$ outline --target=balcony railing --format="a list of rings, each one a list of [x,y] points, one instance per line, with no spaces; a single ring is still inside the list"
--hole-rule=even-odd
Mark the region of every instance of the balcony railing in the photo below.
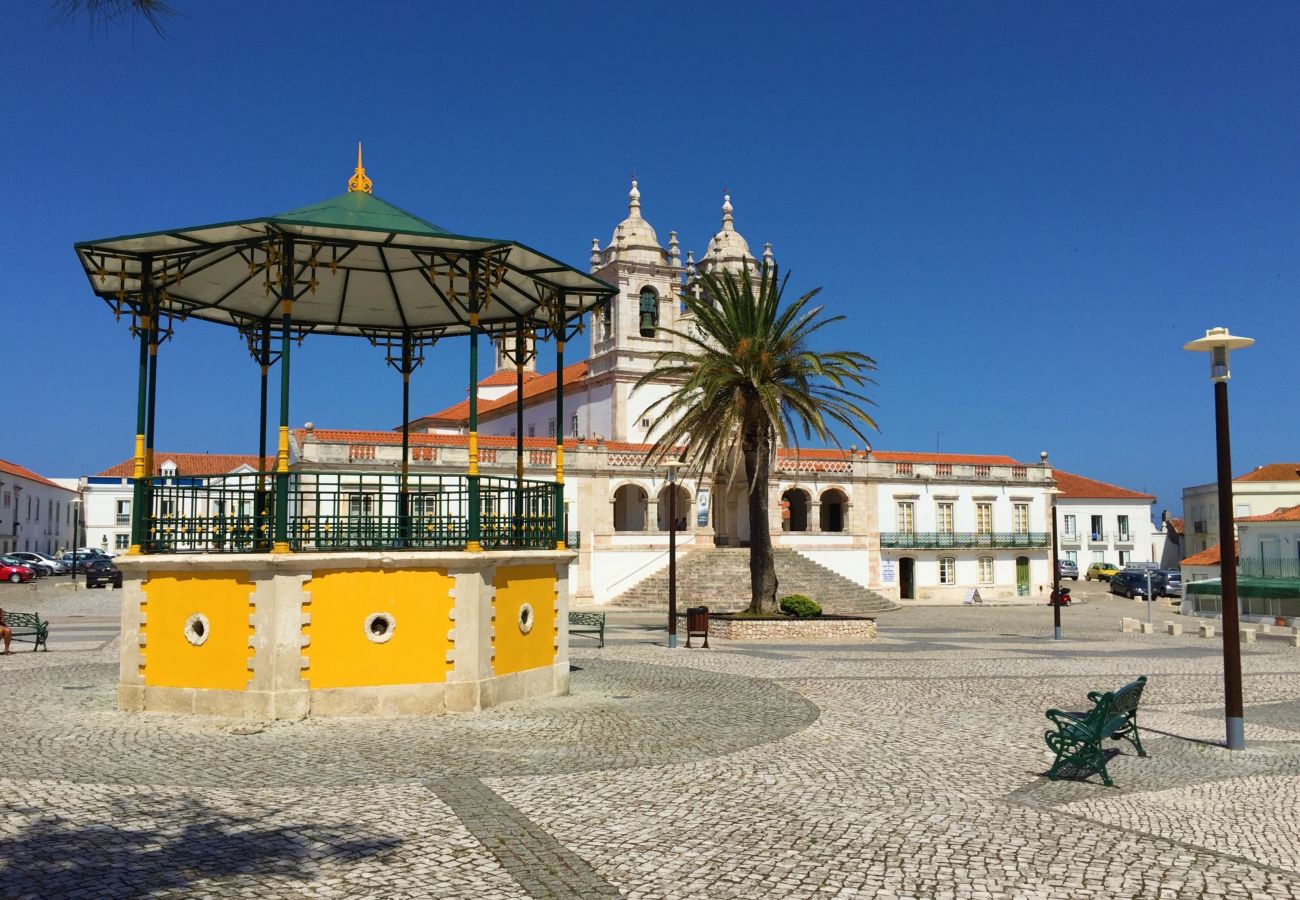
[[[1106,544],[1110,538],[1107,532],[1102,531],[1100,532],[1093,532],[1089,533],[1088,538],[1089,543],[1094,544]]]
[[[1062,546],[1078,547],[1081,543],[1081,535],[1077,532],[1065,533],[1061,534],[1060,541]]]
[[[1134,542],[1133,534],[1128,532],[1120,532],[1116,534],[1115,539],[1116,544],[1133,544]]]
[[[471,484],[467,476],[409,474],[404,485],[398,473],[298,472],[290,473],[287,527],[288,543],[294,551],[396,550],[409,549],[464,550],[469,539]],[[150,478],[143,550],[147,553],[200,552],[239,553],[269,551],[275,534],[275,477],[250,474],[182,479]],[[480,475],[478,479],[479,541],[484,549],[547,549],[555,547],[557,484]]]
[[[883,548],[918,549],[1045,548],[1050,547],[1050,534],[1046,532],[1007,533],[1003,532],[881,532],[879,545]]]
[[[1300,575],[1300,560],[1263,557],[1242,557],[1239,561],[1238,571],[1240,575],[1255,577],[1299,579]]]

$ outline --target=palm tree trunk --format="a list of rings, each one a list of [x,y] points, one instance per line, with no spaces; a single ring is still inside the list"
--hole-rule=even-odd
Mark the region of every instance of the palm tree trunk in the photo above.
[[[776,597],[778,584],[775,571],[773,550],[769,528],[768,486],[770,474],[770,442],[767,435],[760,430],[755,434],[746,434],[744,445],[744,456],[749,493],[748,500],[750,544],[751,603],[747,611],[758,614],[771,615],[780,614]]]

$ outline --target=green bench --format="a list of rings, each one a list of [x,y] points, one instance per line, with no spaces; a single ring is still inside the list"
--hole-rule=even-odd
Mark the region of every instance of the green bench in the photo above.
[[[578,634],[586,634],[598,636],[598,647],[604,647],[605,614],[596,612],[568,612],[569,635]]]
[[[48,633],[48,622],[41,621],[38,613],[15,612],[4,610],[4,624],[12,630],[12,640],[34,643],[33,650],[41,649],[48,651],[47,641]]]
[[[1136,714],[1147,679],[1143,676],[1114,692],[1090,692],[1087,698],[1095,704],[1091,711],[1073,713],[1050,708],[1046,714],[1058,730],[1045,732],[1046,745],[1056,754],[1056,759],[1048,773],[1049,780],[1059,780],[1067,770],[1085,773],[1098,772],[1106,786],[1114,786],[1106,768],[1106,755],[1101,743],[1107,738],[1129,740],[1140,757],[1148,756],[1140,744]]]

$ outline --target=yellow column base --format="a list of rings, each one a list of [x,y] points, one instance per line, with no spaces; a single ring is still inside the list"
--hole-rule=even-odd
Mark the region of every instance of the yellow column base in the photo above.
[[[132,544],[125,552],[125,555],[130,556],[142,555],[141,546]]]
[[[288,554],[293,552],[289,543],[285,542],[274,542],[271,552],[275,554]]]
[[[556,542],[556,545],[555,549],[560,550],[567,550],[566,541],[561,540]]]
[[[469,541],[466,545],[466,552],[482,552],[483,549],[480,542],[476,541]]]

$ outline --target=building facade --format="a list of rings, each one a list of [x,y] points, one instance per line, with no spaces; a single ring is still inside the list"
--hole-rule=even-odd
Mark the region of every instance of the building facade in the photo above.
[[[77,493],[18,464],[0,459],[0,552],[33,551],[52,555],[61,549],[71,547],[74,542]]]
[[[1056,469],[1055,474],[1057,485],[1057,534],[1059,559],[1075,561],[1081,573],[1093,562],[1110,562],[1122,567],[1141,562],[1160,562],[1163,556],[1165,537],[1162,531],[1153,526],[1151,515],[1154,496]]]
[[[1234,518],[1238,519],[1271,513],[1279,509],[1300,504],[1300,463],[1286,462],[1263,465],[1232,480]],[[1219,542],[1219,515],[1217,482],[1185,488],[1183,492],[1183,515],[1185,534],[1185,552],[1190,555],[1201,552]]]

